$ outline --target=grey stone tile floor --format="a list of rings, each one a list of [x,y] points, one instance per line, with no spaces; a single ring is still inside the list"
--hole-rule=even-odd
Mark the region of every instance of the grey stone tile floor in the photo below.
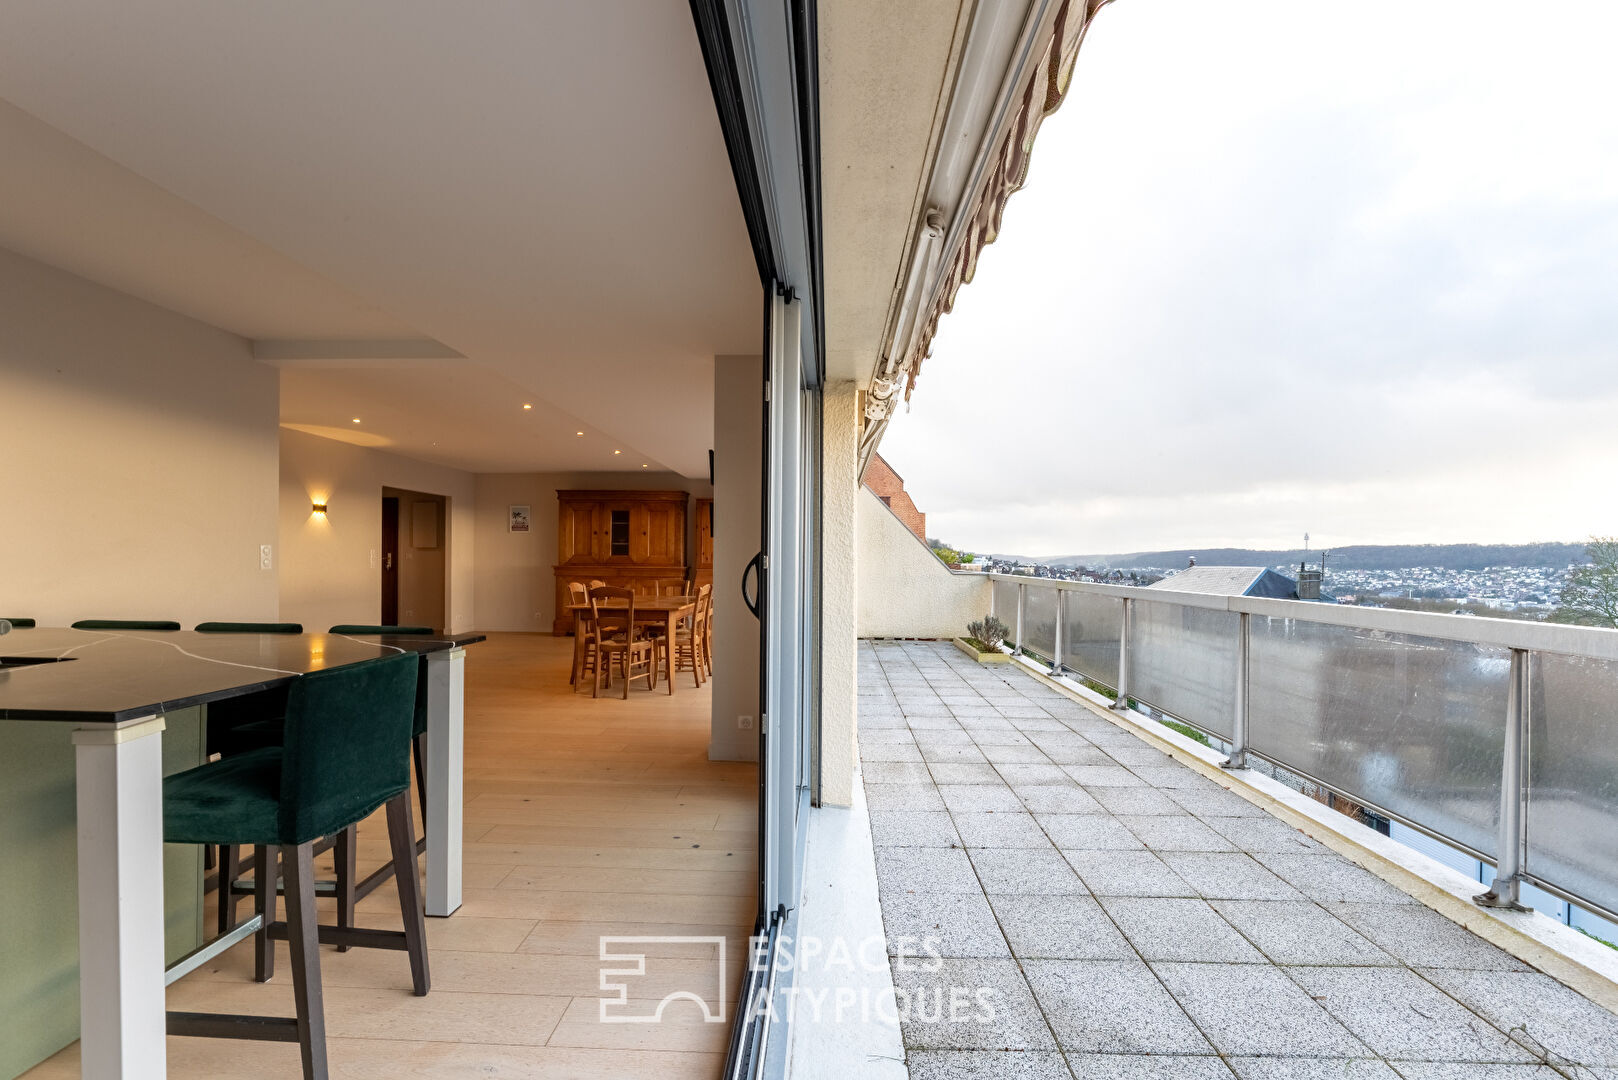
[[[859,658],[860,752],[876,850],[877,879],[912,1080],[1584,1080],[1618,1080],[1618,1016],[1519,961],[1233,793],[1014,667],[979,665],[944,642],[861,642]]]

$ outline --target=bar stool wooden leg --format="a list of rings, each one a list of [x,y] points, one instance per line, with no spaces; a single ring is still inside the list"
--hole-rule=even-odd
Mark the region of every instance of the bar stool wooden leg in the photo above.
[[[237,897],[234,891],[235,880],[238,874],[238,848],[234,845],[220,845],[218,849],[217,930],[221,936],[236,926]]]
[[[266,982],[273,978],[275,962],[274,944],[267,932],[267,928],[276,918],[277,894],[277,866],[273,848],[266,846],[256,846],[254,850],[255,898],[255,908],[263,917],[262,927],[255,935],[255,981]]]
[[[357,827],[351,826],[340,831],[334,839],[333,850],[336,874],[337,927],[350,930],[354,925],[354,914],[356,902],[357,856]],[[347,952],[350,948],[346,943],[337,946],[338,952]]]
[[[305,1080],[326,1080],[328,1073],[322,987],[320,968],[312,844],[280,847],[287,897],[287,931],[292,967],[298,1038]]]
[[[428,815],[428,804],[426,784],[425,757],[427,735],[425,731],[413,738],[412,744],[418,804],[423,825],[422,835],[417,841],[418,854],[425,852]]]
[[[414,836],[408,796],[403,795],[387,802],[386,809],[390,840],[394,863],[394,877],[400,903],[402,919],[412,974],[414,994],[425,997],[431,987],[425,936],[424,914],[416,865]]]

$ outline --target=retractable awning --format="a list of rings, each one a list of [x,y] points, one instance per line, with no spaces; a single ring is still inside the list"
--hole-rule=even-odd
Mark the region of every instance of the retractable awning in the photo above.
[[[1062,0],[1042,42],[1033,50],[1040,60],[1028,70],[1015,109],[997,136],[999,140],[989,159],[991,166],[956,216],[945,250],[946,263],[902,362],[905,379],[904,397],[908,401],[915,385],[921,362],[929,353],[940,317],[951,311],[959,288],[973,279],[980,251],[997,238],[1006,203],[1026,182],[1034,140],[1044,119],[1056,111],[1064,101],[1081,43],[1096,13],[1111,0]]]

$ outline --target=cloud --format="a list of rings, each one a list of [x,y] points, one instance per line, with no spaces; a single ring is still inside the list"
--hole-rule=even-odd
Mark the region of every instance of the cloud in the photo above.
[[[1327,543],[1568,539],[1618,530],[1618,501],[1606,495],[1618,466],[1618,121],[1618,72],[1601,54],[1618,14],[1591,4],[1533,8],[1428,2],[1348,8],[1277,1],[1214,6],[1202,0],[1142,0],[1105,8],[1083,49],[1068,104],[1042,128],[1026,189],[1011,200],[1002,232],[941,327],[909,411],[896,417],[883,446],[938,535],[972,548],[1054,554],[1213,544],[1288,545],[1308,530]]]

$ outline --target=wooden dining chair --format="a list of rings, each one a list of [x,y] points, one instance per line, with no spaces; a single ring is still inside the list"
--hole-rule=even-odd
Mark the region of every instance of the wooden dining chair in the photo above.
[[[599,632],[593,609],[588,607],[576,616],[574,670],[571,681],[576,691],[584,685],[587,676],[593,681],[600,674],[600,652],[598,648]]]
[[[598,671],[593,681],[592,697],[598,697],[603,675],[610,680],[615,658],[624,680],[623,697],[628,699],[630,683],[636,679],[647,679],[648,689],[655,689],[657,674],[655,642],[641,633],[635,622],[635,595],[632,589],[602,586],[588,590],[592,611]],[[603,606],[603,602],[622,601],[625,606]],[[634,670],[636,666],[644,669],[638,673]]]
[[[712,584],[706,584],[699,587],[696,591],[699,600],[706,599],[706,616],[703,631],[702,651],[706,674],[711,677],[713,668],[712,663],[713,650],[712,645],[713,611]]]
[[[699,591],[694,613],[675,633],[672,648],[672,662],[669,669],[671,683],[675,672],[690,669],[693,675],[695,685],[699,687],[704,683],[706,674],[705,645],[710,612],[711,598],[707,585]]]
[[[572,668],[570,674],[570,685],[577,686],[586,666],[594,667],[593,643],[589,639],[586,626],[589,620],[589,613],[579,611],[579,606],[588,604],[588,589],[582,582],[568,582],[568,603],[574,614],[574,654]]]

